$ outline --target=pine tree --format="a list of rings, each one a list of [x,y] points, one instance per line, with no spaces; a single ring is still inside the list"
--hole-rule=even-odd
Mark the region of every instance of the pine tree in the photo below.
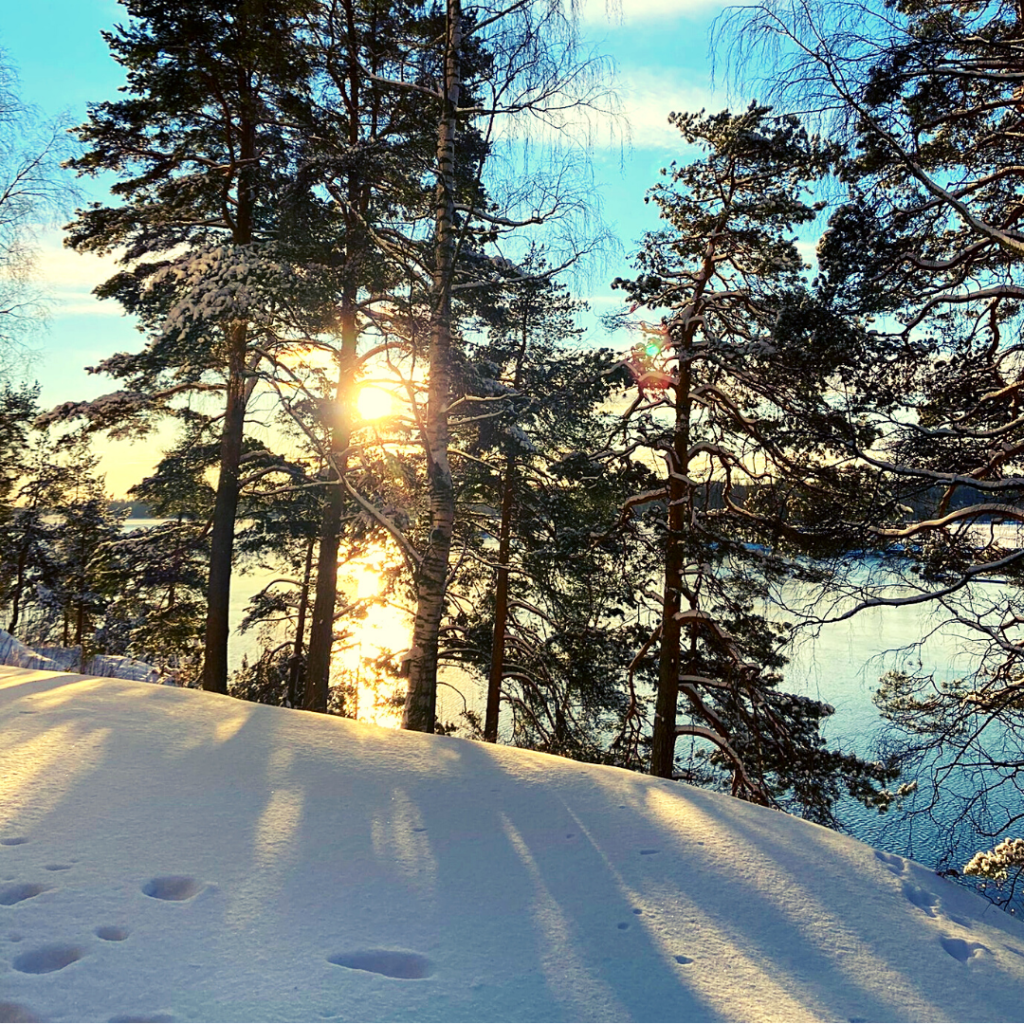
[[[591,759],[603,757],[601,735],[624,709],[626,689],[622,668],[638,638],[623,623],[622,606],[635,607],[638,579],[622,569],[630,560],[628,544],[613,526],[624,497],[623,482],[594,456],[609,428],[600,409],[625,374],[610,350],[580,348],[577,318],[582,306],[548,275],[551,269],[536,251],[508,272],[519,280],[486,311],[491,324],[485,345],[467,345],[456,364],[459,395],[451,410],[458,488],[460,544],[477,552],[452,581],[454,611],[443,628],[441,657],[485,672],[488,680],[483,739],[497,741],[501,702],[511,711],[509,733],[515,743]]]
[[[115,297],[151,336],[143,352],[112,356],[95,369],[124,381],[125,389],[98,402],[58,409],[57,416],[87,414],[96,429],[144,430],[155,414],[171,411],[178,395],[219,393],[224,401],[210,556],[205,635],[204,688],[226,691],[228,605],[246,406],[258,380],[258,365],[286,327],[306,332],[319,312],[281,232],[281,203],[292,178],[285,111],[299,102],[307,85],[305,57],[298,36],[298,17],[306,6],[297,0],[238,0],[213,7],[203,1],[125,0],[130,23],[104,35],[115,59],[127,70],[126,98],[94,106],[78,134],[88,151],[70,164],[83,175],[112,171],[120,177],[112,190],[122,205],[93,204],[73,223],[67,243],[80,251],[117,252],[125,269],[96,290],[101,297]]]
[[[884,715],[902,728],[906,771],[962,796],[958,825],[993,836],[1017,817],[1009,780],[1024,764],[1024,732],[1020,724],[1021,624],[1024,618],[1017,591],[1024,555],[1014,528],[1024,520],[1024,427],[1020,413],[1024,384],[1020,340],[1024,236],[1020,224],[1021,42],[1024,13],[1016,4],[971,4],[926,0],[881,8],[859,3],[759,4],[733,19],[734,38],[750,67],[760,62],[784,100],[822,111],[849,151],[839,170],[849,192],[833,213],[819,248],[821,297],[848,316],[875,317],[878,358],[847,384],[859,419],[870,424],[873,436],[849,444],[848,455],[862,466],[866,485],[890,507],[864,531],[871,544],[895,553],[882,585],[852,593],[843,617],[863,609],[929,602],[975,653],[974,665],[957,680],[897,670],[887,674],[877,697]],[[767,65],[751,58],[770,34],[775,43]]]
[[[798,570],[790,554],[841,549],[854,533],[856,480],[841,470],[845,424],[833,407],[834,381],[867,356],[861,337],[816,309],[807,296],[793,231],[815,219],[815,209],[800,195],[834,160],[835,150],[810,138],[795,119],[754,104],[742,114],[671,115],[686,144],[700,146],[703,156],[671,171],[650,193],[666,225],[661,232],[648,235],[638,258],[639,277],[619,283],[635,305],[666,312],[634,348],[631,363],[638,391],[630,409],[634,444],[647,447],[666,466],[661,489],[638,496],[633,504],[654,526],[664,565],[663,597],[653,646],[660,652],[650,771],[665,778],[675,775],[677,738],[692,737],[693,751],[684,761],[684,776],[705,782],[724,775],[732,794],[761,803],[794,802],[809,816],[828,821],[842,782],[860,799],[876,800],[874,783],[892,778],[884,769],[826,749],[819,730],[831,710],[825,703],[781,692],[780,628],[757,609],[771,584]],[[806,515],[806,501],[830,508],[829,514]],[[685,718],[679,723],[678,698],[682,697]]]

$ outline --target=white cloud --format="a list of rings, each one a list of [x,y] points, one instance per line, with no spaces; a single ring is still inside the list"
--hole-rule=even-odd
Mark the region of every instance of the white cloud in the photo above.
[[[80,254],[63,247],[60,232],[46,232],[41,239],[35,275],[35,281],[41,292],[50,299],[53,313],[60,315],[81,315],[120,316],[122,311],[116,303],[108,301],[101,302],[91,294],[95,287],[113,275],[118,268],[113,256],[100,257],[90,254]]]
[[[725,1],[707,0],[580,0],[579,6],[581,18],[585,23],[615,25],[649,21],[659,19],[664,20],[679,16],[706,15],[719,10],[725,6]]]
[[[622,101],[624,114],[630,126],[631,145],[639,149],[665,149],[676,155],[682,150],[682,142],[678,129],[668,123],[668,114],[673,111],[698,111],[702,109],[713,111],[726,107],[725,91],[713,90],[709,82],[703,82],[664,71],[651,71],[635,70],[619,75],[617,83]]]

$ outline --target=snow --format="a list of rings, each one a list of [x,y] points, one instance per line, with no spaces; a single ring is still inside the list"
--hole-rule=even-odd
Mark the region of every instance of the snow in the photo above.
[[[0,628],[0,665],[68,671],[82,666],[82,648],[38,647],[32,650]],[[89,658],[83,668],[90,676],[113,677],[171,685],[177,685],[172,675],[136,659],[117,655],[97,654]]]
[[[413,734],[167,686],[14,667],[0,669],[0,1021],[668,1020],[1020,1020],[1024,979],[1024,926],[991,905],[913,863],[787,815],[675,783],[533,753],[449,738]]]

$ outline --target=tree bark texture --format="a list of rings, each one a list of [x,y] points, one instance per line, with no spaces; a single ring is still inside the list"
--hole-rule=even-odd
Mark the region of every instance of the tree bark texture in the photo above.
[[[448,457],[449,436],[448,407],[450,384],[451,316],[451,288],[455,257],[454,201],[456,117],[461,87],[461,58],[462,24],[461,0],[448,0],[446,14],[446,43],[444,91],[437,146],[438,177],[435,220],[435,267],[433,277],[428,399],[425,425],[431,526],[427,547],[418,569],[416,581],[416,612],[409,668],[410,673],[403,718],[403,728],[433,733],[436,715],[438,639],[445,602],[447,576],[455,513],[454,489]]]
[[[227,403],[220,445],[220,466],[214,508],[211,542],[202,684],[204,690],[227,693],[229,614],[230,592],[235,524],[239,495],[239,485],[245,414],[248,395],[246,364],[248,325],[241,321],[228,329],[228,370]]]
[[[694,340],[700,324],[705,291],[715,271],[715,243],[711,240],[706,248],[700,273],[696,277],[692,299],[676,319],[678,333],[673,337],[677,358],[677,379],[673,385],[675,416],[672,445],[669,457],[668,504],[659,672],[652,741],[651,774],[663,778],[673,777],[682,636],[679,616],[685,585],[685,534],[690,525],[692,493],[688,480],[692,410],[692,363]]]

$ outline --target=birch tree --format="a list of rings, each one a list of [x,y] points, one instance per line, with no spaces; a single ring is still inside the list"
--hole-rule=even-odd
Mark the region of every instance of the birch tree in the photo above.
[[[501,7],[446,0],[443,33],[438,43],[443,59],[437,81],[410,85],[427,97],[437,112],[436,181],[432,229],[428,253],[430,338],[428,360],[428,392],[421,426],[431,507],[429,535],[415,567],[415,619],[408,666],[409,678],[403,725],[409,729],[432,732],[435,724],[439,630],[444,612],[455,514],[455,489],[449,455],[450,430],[448,408],[452,389],[453,297],[459,289],[495,286],[502,275],[482,262],[471,265],[463,261],[474,240],[493,242],[508,230],[530,228],[566,215],[580,203],[580,191],[559,174],[531,181],[532,195],[509,193],[504,204],[488,191],[488,202],[477,205],[460,201],[460,181],[468,171],[486,180],[486,160],[498,132],[525,132],[532,124],[562,129],[571,137],[581,112],[600,109],[608,101],[598,65],[580,59],[574,51],[572,19],[559,5],[532,1]],[[472,167],[460,167],[458,137],[463,125],[473,125],[484,143]],[[460,267],[474,266],[460,279]]]

